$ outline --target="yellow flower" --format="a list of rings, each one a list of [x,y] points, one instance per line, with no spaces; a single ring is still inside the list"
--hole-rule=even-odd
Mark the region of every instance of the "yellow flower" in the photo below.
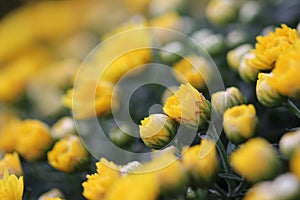
[[[2,177],[5,169],[7,169],[10,174],[14,174],[19,176],[23,174],[21,163],[18,155],[15,151],[14,153],[6,153],[2,159],[0,161],[0,177]]]
[[[277,154],[273,147],[265,139],[259,138],[253,138],[248,141],[242,146],[234,152],[232,153],[230,158],[232,167],[236,170],[235,171],[249,181],[255,182],[258,181],[269,179],[277,175],[281,168],[281,164]]]
[[[159,186],[158,182],[156,178],[153,174],[136,174],[134,175],[128,175],[119,180],[115,183],[113,184],[111,188],[108,192],[106,196],[105,200],[117,200],[121,199],[124,200],[155,200],[158,198],[159,192]]]
[[[251,59],[255,58],[255,56],[254,54],[249,52],[250,53],[246,53],[241,59],[238,69],[239,74],[242,79],[243,80],[248,83],[254,83],[256,80],[258,76],[259,70],[255,68],[248,64]]]
[[[209,78],[211,76],[210,67],[209,63],[205,60],[205,58],[194,55],[190,55],[177,62],[174,66],[175,74],[176,79],[182,83],[188,82],[194,87],[200,89],[202,89],[207,85],[203,77],[207,78],[206,82]]]
[[[188,83],[186,84],[182,84],[179,88],[179,90],[174,93],[174,95],[168,98],[163,108],[164,112],[173,119],[182,124],[190,127],[195,128],[205,129],[209,123],[211,111],[211,107],[210,102],[206,100],[204,96]]]
[[[300,166],[299,168],[300,164],[300,148],[298,148],[294,153],[290,161],[290,171],[297,176],[298,180],[300,180]]]
[[[75,127],[74,120],[70,117],[62,117],[54,124],[52,126],[50,130],[50,131],[52,138],[56,139],[60,139],[68,135],[70,135],[74,134],[76,130],[75,131]]]
[[[298,32],[294,29],[292,29],[287,26],[283,24],[280,28],[276,28],[275,32],[272,32],[265,36],[259,36],[256,38],[257,42],[255,46],[255,48],[252,52],[256,55],[253,59],[249,60],[248,64],[255,68],[259,70],[270,70],[274,68],[275,64],[276,63],[279,56],[280,55],[290,49],[290,48],[296,41],[299,37],[299,36]]]
[[[278,91],[276,89],[269,85],[269,81],[272,77],[272,74],[263,73],[259,73],[258,76],[258,78],[256,86],[256,95],[259,102],[263,105],[267,107],[273,107],[282,105],[286,100],[286,99],[284,96],[280,95]]]
[[[23,190],[24,188],[23,177],[21,177],[18,179],[15,174],[9,175],[7,169],[6,171],[5,169],[3,178],[0,181],[0,194],[1,200],[22,200]]]
[[[194,180],[200,184],[204,185],[208,186],[207,185],[211,184],[216,175],[219,164],[216,147],[215,148],[215,144],[212,140],[206,139],[201,139],[201,141],[200,145],[196,145],[188,148],[188,149],[183,151],[183,163],[193,180]]]
[[[211,100],[211,104],[213,109],[217,114],[222,115],[225,111],[228,108],[245,103],[245,98],[238,88],[234,87],[230,87],[225,90],[227,91],[220,91],[213,94],[212,95]]]
[[[18,136],[17,136],[19,132],[20,126],[22,123],[20,119],[13,117],[13,118],[6,121],[5,124],[1,124],[0,131],[0,150],[4,152],[14,152],[16,149],[17,142],[18,138]]]
[[[285,133],[281,138],[279,142],[280,151],[281,151],[283,155],[284,155],[288,158],[290,158],[292,157],[294,153],[300,145],[300,129],[297,129],[297,130]]]
[[[232,0],[214,0],[210,1],[206,9],[206,15],[209,20],[213,23],[218,24],[225,24],[231,21],[236,17],[237,13],[237,9],[236,2]]]
[[[274,69],[272,72],[272,76],[269,80],[269,84],[281,94],[285,96],[292,97],[299,99],[300,99],[300,69],[299,65],[300,59],[300,39],[298,39],[294,47],[293,47],[288,51],[280,56],[277,61]]]
[[[54,146],[52,150],[48,152],[48,160],[49,164],[55,168],[55,169],[66,172],[71,172],[75,170],[83,164],[88,158],[88,154],[86,150],[82,144],[78,136],[72,135],[64,138],[58,141]]]
[[[241,60],[243,56],[244,55],[249,52],[252,47],[250,44],[244,44],[234,49],[229,51],[227,54],[227,61],[229,65],[233,70],[238,71],[238,69],[240,65]]]
[[[176,125],[171,118],[163,114],[153,114],[141,121],[141,125],[139,127],[141,139],[142,139],[145,145],[153,149],[160,149],[167,145],[173,138],[175,136],[176,132]]]
[[[51,146],[52,142],[53,142],[49,132],[49,126],[44,123],[38,120],[34,120],[28,119],[29,120],[24,120],[20,126],[17,140],[16,149],[19,154],[28,161],[33,161],[40,158],[44,155],[46,150]]]
[[[87,175],[87,181],[82,184],[84,190],[83,191],[83,196],[88,199],[91,200],[99,200],[104,199],[107,192],[113,184],[113,183],[117,181],[120,177],[119,167],[114,164],[115,163],[109,162],[103,158],[102,157],[98,163],[96,163],[97,169],[97,173],[91,175]]]
[[[255,131],[258,121],[255,108],[252,104],[248,105],[245,105],[235,106],[226,110],[223,117],[223,122],[224,130],[228,139],[232,141],[233,143],[238,144],[239,144],[250,138],[254,135]]]

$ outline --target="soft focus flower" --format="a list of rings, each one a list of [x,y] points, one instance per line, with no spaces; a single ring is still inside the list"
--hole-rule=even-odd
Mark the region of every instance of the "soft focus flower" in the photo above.
[[[163,108],[164,112],[179,123],[190,127],[195,128],[205,129],[210,119],[211,110],[211,106],[208,100],[206,100],[204,96],[188,83],[186,84],[182,84],[179,88],[174,94],[174,95],[168,98]]]
[[[269,85],[269,81],[272,77],[272,74],[263,73],[259,73],[258,75],[258,79],[256,85],[256,95],[259,102],[263,105],[267,107],[273,107],[282,105],[286,100],[286,99],[284,96],[280,95],[276,89]]]
[[[123,147],[129,145],[132,140],[132,136],[131,138],[130,133],[131,132],[130,127],[124,124],[123,124],[119,127],[113,128],[109,133],[109,139],[115,144],[120,147]]]
[[[78,136],[72,135],[64,138],[58,141],[54,146],[52,150],[48,152],[48,158],[49,164],[55,168],[55,169],[66,172],[71,172],[73,171],[82,165],[88,158],[88,154],[86,150],[82,144]]]
[[[216,175],[219,164],[216,147],[214,142],[212,140],[206,139],[202,139],[200,145],[195,145],[183,151],[183,163],[193,180],[202,185],[207,185],[211,184]]]
[[[217,114],[222,115],[225,111],[228,108],[245,103],[246,103],[245,97],[243,95],[239,90],[238,88],[234,87],[230,87],[225,90],[227,91],[220,91],[213,94],[212,95],[211,100],[211,104],[213,109]]]
[[[292,157],[291,156],[290,165],[290,171],[296,175],[299,181],[300,179],[300,166],[299,168],[300,164],[300,148],[298,148],[294,153]]]
[[[252,0],[248,0],[250,1],[245,1],[241,7],[239,11],[239,18],[241,22],[246,23],[252,22],[256,20],[261,13],[262,7],[262,6],[261,2],[254,1]]]
[[[253,136],[255,132],[256,126],[257,128],[258,119],[256,115],[256,111],[254,106],[251,104],[249,105],[243,105],[235,106],[226,110],[223,117],[223,122],[224,130],[228,139],[234,143],[239,144],[245,141]]]
[[[2,159],[0,161],[0,177],[2,177],[5,170],[6,168],[10,174],[14,174],[19,176],[23,174],[22,168],[19,156],[18,155],[15,151],[14,153],[6,153]]]
[[[6,171],[5,169],[3,178],[0,181],[0,194],[1,200],[22,200],[23,190],[24,188],[23,177],[17,178],[17,176],[13,174],[9,175],[7,169]]]
[[[128,8],[134,12],[139,13],[145,13],[147,11],[149,4],[152,1],[148,0],[123,0]]]
[[[20,126],[17,141],[16,147],[16,151],[24,158],[28,161],[33,161],[42,157],[53,142],[50,133],[48,125],[38,120],[26,119],[28,120],[24,120]]]
[[[259,138],[253,138],[248,141],[242,146],[234,152],[232,153],[230,158],[232,167],[236,170],[235,171],[249,181],[255,182],[258,181],[269,179],[277,175],[281,168],[281,164],[277,154],[273,148],[265,139]]]
[[[167,145],[173,138],[175,136],[176,132],[176,125],[171,118],[166,115],[162,114],[153,114],[141,121],[141,125],[139,126],[140,134],[141,138],[145,144],[147,146],[153,149],[160,149]]]
[[[45,193],[40,196],[39,196],[38,200],[45,200],[50,198],[54,198],[61,197],[63,196],[62,192],[58,189],[56,188],[54,188]]]
[[[125,200],[155,200],[158,198],[159,192],[159,186],[158,181],[154,175],[152,174],[136,174],[132,175],[128,175],[119,180],[115,182],[109,190],[107,194],[105,199],[108,200],[118,200],[120,199]]]
[[[104,199],[107,192],[114,183],[115,182],[121,177],[121,175],[119,171],[119,167],[112,162],[110,162],[103,158],[102,157],[98,163],[96,163],[97,169],[97,173],[91,175],[87,175],[87,181],[83,182],[82,187],[83,185],[83,196],[88,199],[91,200],[99,200]]]
[[[214,34],[212,30],[208,29],[201,29],[193,33],[192,38],[199,42],[201,46],[202,47],[206,50],[208,54],[213,55],[219,54],[224,48],[225,44],[224,43],[224,36],[221,34]]]
[[[300,147],[300,129],[297,129],[297,130],[285,133],[281,138],[279,142],[280,151],[288,158],[291,158],[298,147]]]
[[[261,182],[256,184],[251,188],[243,199],[244,200],[295,200],[299,199],[300,192],[299,194],[300,185],[297,179],[294,175],[290,173],[286,173],[281,175],[277,177],[272,181],[267,181]]]
[[[240,63],[241,60],[243,56],[244,55],[250,51],[251,48],[252,50],[252,45],[250,44],[244,44],[239,46],[234,49],[230,50],[227,54],[227,61],[229,65],[233,70],[238,71],[238,70]]]
[[[253,53],[249,52],[242,56],[238,69],[239,74],[242,79],[243,80],[248,83],[254,83],[256,80],[258,76],[259,72],[259,70],[255,68],[250,65],[249,64],[249,60],[251,60],[256,57],[255,56]]]
[[[186,57],[174,64],[175,75],[176,79],[182,83],[189,82],[192,86],[196,88],[201,89],[205,88],[206,84],[206,81],[208,82],[210,75],[211,77],[210,67],[209,63],[205,60],[205,58],[194,55],[192,55]],[[202,77],[206,77],[206,80],[204,78]]]
[[[226,23],[231,21],[236,17],[237,13],[237,2],[236,2],[232,0],[213,0],[211,1],[210,1],[206,9],[206,15],[209,20],[213,23],[218,24],[226,24]]]
[[[257,42],[255,46],[255,48],[252,52],[256,55],[253,59],[249,60],[248,64],[255,68],[259,70],[269,70],[273,69],[278,58],[280,54],[285,53],[296,41],[299,37],[299,35],[295,29],[292,29],[287,26],[283,24],[280,28],[276,28],[275,32],[272,32],[265,36],[258,36],[257,38]]]
[[[280,56],[277,61],[274,69],[272,72],[272,77],[268,80],[269,84],[281,94],[285,96],[292,97],[299,99],[300,99],[300,64],[299,66],[300,58],[300,39],[298,39],[294,47],[293,47],[288,51]]]
[[[15,117],[11,117],[13,118],[6,120],[5,124],[1,124],[0,131],[0,149],[2,152],[9,153],[14,152],[16,149],[17,144],[18,136],[17,136],[20,131],[18,130],[21,128],[19,128],[22,123],[23,122],[19,119]]]
[[[70,135],[74,134],[76,130],[75,131],[75,127],[74,120],[70,117],[62,117],[54,124],[52,126],[50,130],[50,135],[51,133],[52,138],[56,139],[60,139],[68,135]]]

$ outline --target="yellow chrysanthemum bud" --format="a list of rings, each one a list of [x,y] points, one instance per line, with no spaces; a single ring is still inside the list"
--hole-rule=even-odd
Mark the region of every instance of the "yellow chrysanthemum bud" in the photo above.
[[[18,178],[17,177],[17,176],[13,174],[9,175],[8,171],[6,170],[5,169],[3,178],[0,181],[0,194],[1,200],[22,200],[22,198],[24,187],[23,178],[22,176]]]
[[[14,174],[19,176],[23,174],[21,163],[18,155],[15,151],[14,153],[8,153],[3,156],[5,157],[0,160],[0,177],[2,177],[5,169],[7,169],[10,174]]]
[[[49,129],[48,125],[38,120],[32,120],[28,119],[28,120],[23,121],[21,125],[20,125],[16,147],[17,152],[24,158],[28,161],[33,161],[40,158],[45,155],[46,150],[50,147],[53,141],[52,140]]]
[[[83,182],[82,187],[83,185],[83,196],[86,198],[90,200],[100,200],[104,199],[107,192],[110,188],[121,176],[120,172],[119,171],[119,167],[112,162],[110,162],[103,158],[101,158],[99,162],[96,163],[97,169],[97,173],[91,175],[87,175],[87,181]]]
[[[64,117],[60,119],[51,127],[50,131],[51,135],[54,139],[60,139],[68,135],[74,134],[76,130],[75,131],[75,127],[74,120],[70,117]]]
[[[245,141],[253,136],[258,123],[258,119],[256,115],[256,111],[254,106],[252,104],[248,105],[245,105],[235,106],[226,110],[223,117],[223,122],[224,130],[226,134],[227,138],[235,144],[239,144]]]
[[[72,135],[64,138],[58,141],[54,146],[52,150],[48,152],[48,160],[49,164],[55,168],[55,169],[66,172],[71,172],[75,170],[83,164],[88,158],[88,154],[86,150],[82,144],[78,136]]]
[[[18,138],[17,136],[20,131],[19,130],[22,123],[20,119],[13,117],[13,118],[6,121],[4,126],[4,123],[1,128],[0,126],[0,150],[4,152],[8,152],[10,153],[15,151],[16,149],[17,142]]]
[[[296,41],[299,37],[299,36],[298,32],[294,29],[292,29],[283,24],[280,28],[276,28],[275,32],[270,32],[268,35],[264,36],[259,36],[256,38],[257,42],[255,46],[255,49],[252,51],[255,56],[253,59],[249,60],[248,64],[255,68],[259,70],[269,70],[273,69],[277,60],[279,56],[280,55],[290,49],[290,48]]]
[[[152,174],[136,174],[134,175],[128,175],[119,180],[114,184],[113,184],[111,188],[108,192],[105,199],[108,200],[120,200],[118,199],[127,200],[155,200],[158,198],[159,192],[159,186],[158,181],[154,175]],[[132,191],[133,189],[134,187],[134,191]]]
[[[272,77],[272,74],[263,73],[259,73],[258,75],[258,79],[256,85],[256,95],[259,102],[263,105],[267,107],[274,107],[282,105],[287,99],[284,96],[280,95],[276,89],[269,85],[269,79],[273,78]]]
[[[265,139],[259,138],[253,138],[248,141],[242,146],[234,152],[232,153],[230,158],[232,167],[234,168],[236,172],[248,180],[254,182],[269,179],[277,175],[281,168],[281,163],[277,154],[275,150]]]
[[[192,55],[186,57],[179,61],[174,65],[175,74],[176,79],[182,83],[184,83],[187,81],[194,87],[200,89],[201,89],[205,88],[206,84],[206,83],[203,77],[208,77],[208,79],[211,75],[210,66],[208,62],[207,62],[205,58],[194,55]]]
[[[246,102],[245,98],[238,88],[234,87],[230,87],[225,90],[227,91],[220,91],[213,94],[212,95],[211,100],[211,104],[213,109],[217,114],[222,115],[228,107],[229,108],[230,108],[234,106],[242,104]]]
[[[285,133],[281,138],[279,142],[280,151],[288,158],[291,158],[298,147],[300,147],[300,129],[295,130],[297,131],[293,131]]]
[[[273,76],[269,79],[269,84],[281,94],[285,96],[292,97],[298,99],[300,99],[300,69],[299,65],[300,59],[300,39],[298,39],[294,47],[293,47],[287,52],[279,57],[277,61],[274,69],[272,72]]]
[[[255,68],[248,64],[250,62],[248,61],[252,59],[256,56],[252,53],[246,53],[241,59],[238,69],[239,74],[242,79],[243,80],[248,83],[252,83],[255,82],[258,76],[259,70]]]
[[[231,21],[236,17],[237,13],[237,9],[236,2],[232,0],[214,0],[210,1],[206,9],[206,15],[209,20],[213,23],[218,24],[225,24]]]
[[[217,151],[215,145],[215,144],[212,140],[206,139],[202,139],[200,145],[196,145],[188,148],[189,149],[183,151],[183,163],[193,180],[202,185],[207,185],[211,184],[216,175],[219,164],[219,162],[217,156]]]
[[[244,200],[294,200],[299,199],[299,191],[300,185],[296,177],[290,173],[286,173],[279,176],[274,180],[272,181],[266,181],[255,184],[249,191],[243,199]]]
[[[290,171],[296,175],[298,179],[299,181],[300,179],[300,166],[299,168],[300,164],[300,148],[298,148],[294,153],[290,161]]]
[[[63,196],[62,192],[58,189],[56,188],[54,188],[45,193],[40,196],[39,196],[38,200],[45,200],[51,198],[63,197]]]
[[[182,124],[189,127],[196,128],[205,129],[209,123],[211,112],[211,106],[209,101],[205,99],[206,98],[193,87],[188,83],[186,84],[182,84],[179,88],[174,94],[174,95],[168,98],[163,108],[164,112],[173,119]]]
[[[244,55],[250,51],[251,48],[252,50],[252,45],[250,44],[245,44],[241,45],[232,50],[230,50],[227,54],[227,61],[229,65],[233,70],[238,71],[239,66],[242,58],[243,56]]]
[[[176,132],[176,125],[174,121],[169,117],[163,114],[153,114],[141,121],[141,125],[139,126],[141,139],[143,140],[144,144],[150,148],[155,149],[160,149],[167,145],[173,138],[175,136]]]

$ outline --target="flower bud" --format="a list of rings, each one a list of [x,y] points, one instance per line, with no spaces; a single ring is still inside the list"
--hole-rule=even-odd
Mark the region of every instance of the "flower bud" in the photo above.
[[[242,146],[234,152],[232,153],[230,158],[232,166],[237,173],[242,176],[249,181],[254,182],[270,179],[277,175],[281,169],[281,163],[277,154],[275,150],[265,139],[259,138],[253,138],[248,141]]]
[[[245,141],[253,136],[258,123],[258,119],[257,119],[255,107],[251,104],[249,105],[245,105],[235,106],[226,110],[223,117],[223,122],[224,130],[226,134],[227,138],[235,144],[239,144]]]
[[[15,151],[14,153],[6,153],[2,159],[0,161],[0,180],[3,175],[5,169],[7,169],[9,173],[10,174],[14,174],[18,176],[22,175],[23,173],[21,163],[18,155]]]
[[[40,196],[39,196],[38,200],[46,200],[50,198],[54,198],[61,197],[63,196],[62,192],[58,189],[56,188],[54,188],[49,191],[45,193]]]
[[[260,15],[261,9],[261,3],[256,1],[246,1],[242,6],[240,9],[239,14],[239,18],[241,22],[246,23],[252,22]]]
[[[65,172],[71,172],[73,171],[79,167],[85,162],[86,162],[88,158],[88,154],[86,150],[82,144],[81,144],[80,140],[77,136],[73,135],[71,135],[60,140],[55,144],[52,150],[48,152],[48,158],[49,164],[55,168],[56,169]]]
[[[216,175],[219,164],[219,162],[217,156],[217,151],[215,145],[215,144],[212,140],[206,139],[202,139],[200,145],[196,145],[188,148],[188,149],[183,151],[183,163],[186,168],[188,171],[192,179],[193,180],[198,183],[205,186],[210,185],[213,181]]]
[[[256,86],[256,95],[259,102],[263,105],[267,107],[273,107],[282,105],[285,100],[286,102],[286,98],[278,93],[278,91],[274,88],[269,85],[268,81],[272,76],[272,74],[263,73],[259,73],[258,76],[258,78]]]
[[[109,139],[115,144],[120,147],[124,147],[128,145],[129,145],[132,140],[132,137],[129,135],[130,131],[129,127],[125,125],[121,125],[120,127],[117,127],[113,129],[109,132]]]
[[[179,42],[177,41],[166,44],[163,48],[162,48],[160,52],[160,56],[163,61],[167,63],[172,63],[180,59],[180,55],[183,54],[184,48],[183,50],[183,45]]]
[[[298,146],[297,151],[296,149],[293,155],[290,160],[290,171],[294,174],[295,174],[299,181],[300,181],[300,166],[299,168],[300,164],[300,149]]]
[[[179,88],[174,94],[174,95],[168,98],[163,108],[164,112],[173,119],[185,126],[193,128],[205,129],[208,125],[210,119],[211,111],[211,106],[209,101],[205,99],[206,98],[193,87],[188,83],[186,84],[182,84]]]
[[[141,121],[141,125],[139,126],[141,138],[146,146],[153,149],[160,149],[167,145],[173,138],[175,136],[176,132],[176,125],[174,121],[169,117],[163,114],[153,114],[148,117],[144,118],[145,119]]]
[[[220,91],[213,94],[211,100],[212,107],[215,112],[219,115],[222,115],[228,107],[229,108],[230,108],[234,106],[242,104],[246,102],[245,98],[239,90],[235,87],[229,87],[231,88],[227,88],[226,91]]]
[[[252,45],[248,44],[245,44],[241,45],[232,50],[230,50],[227,54],[227,61],[229,65],[233,70],[238,71],[239,66],[242,58],[243,56],[244,55],[252,49]]]
[[[214,0],[210,1],[206,9],[206,15],[209,21],[210,21],[215,24],[225,24],[231,21],[236,17],[237,13],[237,9],[236,2],[232,0]]]
[[[256,81],[259,71],[259,70],[255,68],[250,65],[249,64],[249,60],[255,57],[256,56],[252,53],[246,53],[241,59],[238,69],[239,74],[242,79],[246,82],[248,83],[252,83]]]
[[[297,131],[288,132],[284,134],[281,138],[279,142],[279,145],[281,153],[287,157],[287,158],[291,158],[296,150],[300,145],[300,129],[295,130]]]
[[[60,139],[68,135],[74,134],[76,130],[75,131],[75,127],[74,120],[70,117],[64,117],[60,119],[51,127],[50,131],[50,135],[51,133],[52,138],[56,139]]]

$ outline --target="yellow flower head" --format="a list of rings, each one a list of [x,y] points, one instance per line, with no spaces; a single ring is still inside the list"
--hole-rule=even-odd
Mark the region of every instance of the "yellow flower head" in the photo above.
[[[11,175],[9,175],[7,169],[6,171],[5,169],[3,178],[0,181],[0,194],[1,200],[22,200],[23,190],[24,188],[23,177],[17,178],[17,176],[13,174]]]
[[[220,91],[213,94],[211,98],[211,102],[213,110],[218,114],[221,115],[224,113],[227,108],[231,108],[231,107],[245,103],[245,98],[238,88],[234,87],[230,87],[225,90],[227,91]]]
[[[242,79],[243,80],[248,83],[254,83],[256,81],[259,71],[259,70],[255,68],[250,65],[249,64],[249,60],[251,60],[256,57],[255,56],[253,53],[249,52],[242,56],[238,69],[239,74]]]
[[[254,106],[252,104],[248,105],[245,105],[235,106],[226,110],[223,117],[223,122],[224,130],[228,139],[232,141],[233,143],[238,144],[239,144],[250,138],[254,135],[258,120],[256,115],[256,111]]]
[[[291,158],[292,157],[294,153],[300,145],[300,129],[297,129],[297,130],[285,133],[281,138],[279,142],[279,145],[281,153],[287,157],[287,158]]]
[[[236,2],[232,0],[213,0],[211,1],[210,1],[206,9],[206,15],[209,20],[213,23],[218,24],[224,24],[234,19],[237,13],[237,9]]]
[[[227,56],[227,61],[229,65],[234,71],[238,71],[239,66],[242,58],[243,56],[244,55],[249,52],[252,47],[250,44],[244,44],[228,52],[226,58]]]
[[[197,145],[190,147],[185,151],[183,151],[183,163],[193,180],[194,180],[199,183],[204,185],[208,185],[212,182],[216,175],[219,164],[219,162],[217,156],[217,151],[215,145],[215,144],[212,140],[206,139],[202,139],[200,145]]]
[[[284,96],[280,95],[278,91],[276,89],[269,85],[269,81],[272,77],[274,75],[270,74],[264,73],[259,73],[258,76],[258,78],[256,86],[256,95],[259,102],[263,105],[267,107],[273,107],[282,105],[285,100],[286,102],[286,98]]]
[[[173,138],[175,136],[176,132],[176,125],[174,121],[169,117],[163,114],[153,114],[141,121],[141,125],[139,126],[141,139],[142,139],[146,146],[147,146],[153,149],[160,149],[167,145]]]
[[[210,118],[211,112],[211,107],[210,102],[206,100],[204,96],[188,83],[186,84],[182,84],[179,88],[179,90],[174,93],[174,95],[168,98],[163,108],[164,112],[173,119],[182,124],[190,127],[204,129],[206,128]]]
[[[281,166],[281,164],[276,152],[273,148],[265,139],[259,138],[253,138],[248,141],[236,151],[232,153],[230,158],[232,167],[234,168],[237,173],[244,177],[249,181],[254,182],[272,178],[279,173]]]
[[[98,163],[96,163],[97,169],[97,173],[91,175],[87,175],[87,181],[83,182],[82,186],[83,186],[84,191],[83,192],[83,196],[88,199],[91,200],[99,200],[104,199],[107,192],[113,184],[115,182],[121,177],[118,166],[111,162],[110,162],[103,158],[102,157]]]
[[[298,180],[300,180],[300,166],[299,168],[300,164],[300,149],[298,146],[298,148],[294,153],[290,161],[290,171],[297,176]]]
[[[23,121],[19,129],[19,130],[16,149],[19,154],[28,161],[32,161],[40,158],[44,155],[46,151],[51,145],[53,141],[50,135],[49,129],[48,125],[38,120],[33,120],[29,119]]]
[[[106,196],[105,200],[120,200],[118,199],[127,200],[155,200],[158,198],[159,192],[159,186],[157,178],[152,174],[136,174],[132,175],[128,175],[119,180],[115,183],[113,184],[111,188],[108,192]]]
[[[49,164],[53,166],[55,169],[66,172],[71,172],[73,171],[82,165],[88,158],[88,154],[86,150],[82,144],[78,136],[72,135],[64,138],[57,142],[54,146],[52,150],[48,152],[48,158]]]
[[[23,174],[21,163],[18,155],[15,151],[14,153],[7,153],[3,156],[5,157],[0,160],[0,177],[2,177],[5,169],[7,169],[10,174],[14,174],[19,176]]]
[[[20,126],[22,123],[20,119],[16,118],[13,118],[6,121],[5,124],[1,124],[0,131],[0,150],[4,152],[13,152],[16,150],[16,146],[18,137],[17,136],[19,132]]]
[[[300,60],[300,39],[298,39],[295,43],[295,45],[288,51],[280,56],[277,61],[274,69],[272,72],[272,76],[269,80],[269,84],[281,94],[285,96],[292,97],[297,98],[295,99],[300,99],[300,64],[299,66]]]
[[[255,68],[259,70],[270,70],[274,68],[275,64],[276,63],[279,56],[281,54],[287,51],[296,41],[299,37],[299,36],[298,32],[294,29],[292,29],[287,26],[283,24],[280,28],[276,28],[275,32],[272,32],[265,36],[259,36],[255,39],[257,39],[257,43],[256,43],[255,48],[252,52],[256,55],[255,56],[254,58],[250,60],[248,64]]]
[[[199,89],[203,89],[206,85],[206,83],[203,77],[208,77],[208,79],[211,75],[210,67],[209,63],[205,60],[205,58],[194,55],[192,55],[186,57],[179,61],[174,65],[175,74],[176,79],[183,83],[188,82],[194,87]]]
[[[75,127],[74,120],[70,117],[62,117],[51,127],[50,131],[52,138],[56,139],[60,139],[68,135],[70,135],[74,134],[76,130],[75,131]]]

